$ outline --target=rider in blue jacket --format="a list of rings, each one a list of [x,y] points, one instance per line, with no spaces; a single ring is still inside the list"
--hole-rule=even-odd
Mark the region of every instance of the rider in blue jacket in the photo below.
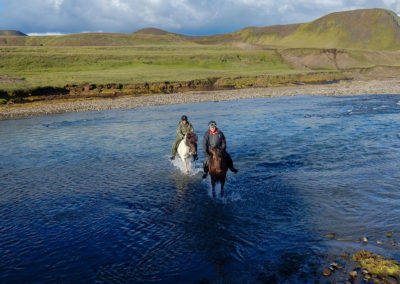
[[[203,167],[204,169],[204,173],[202,177],[206,179],[208,172],[208,162],[210,155],[210,149],[219,148],[224,152],[228,168],[233,172],[237,174],[238,170],[234,168],[232,159],[230,155],[226,151],[226,140],[224,135],[222,131],[218,129],[215,121],[210,121],[208,125],[210,129],[206,131],[203,140],[203,150],[205,158]]]

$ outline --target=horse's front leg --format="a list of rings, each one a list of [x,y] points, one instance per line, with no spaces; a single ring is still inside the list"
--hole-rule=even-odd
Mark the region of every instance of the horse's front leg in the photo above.
[[[215,199],[216,196],[215,187],[216,183],[214,179],[211,179],[212,190],[212,194]]]
[[[188,166],[185,158],[182,158],[185,168],[185,173],[188,174],[189,174]]]
[[[223,197],[224,195],[224,189],[225,179],[222,179],[220,185],[221,183],[221,187],[220,196]]]

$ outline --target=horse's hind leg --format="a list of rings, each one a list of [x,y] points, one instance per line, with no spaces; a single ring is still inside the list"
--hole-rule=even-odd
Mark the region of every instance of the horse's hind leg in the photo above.
[[[191,159],[192,158],[188,159],[187,166],[188,164],[188,169],[192,169],[192,164]]]

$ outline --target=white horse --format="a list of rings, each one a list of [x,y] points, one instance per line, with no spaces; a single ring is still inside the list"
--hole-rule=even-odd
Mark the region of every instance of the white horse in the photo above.
[[[183,162],[185,167],[185,170],[186,174],[189,174],[189,167],[191,167],[191,165],[192,157],[197,154],[197,136],[196,134],[192,132],[188,132],[185,136],[183,140],[179,143],[178,147],[177,152],[179,156]]]

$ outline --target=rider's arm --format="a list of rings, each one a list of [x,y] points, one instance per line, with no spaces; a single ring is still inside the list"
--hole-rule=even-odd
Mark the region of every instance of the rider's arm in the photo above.
[[[209,156],[209,151],[208,153],[209,149],[208,150],[209,140],[208,142],[209,137],[208,132],[206,132],[203,139],[203,152],[206,158],[207,157]]]
[[[224,135],[221,131],[221,150],[225,151],[226,149],[226,140]]]
[[[181,124],[179,124],[176,131],[177,132],[177,136],[181,139],[183,139],[184,138],[184,134],[182,132]]]

